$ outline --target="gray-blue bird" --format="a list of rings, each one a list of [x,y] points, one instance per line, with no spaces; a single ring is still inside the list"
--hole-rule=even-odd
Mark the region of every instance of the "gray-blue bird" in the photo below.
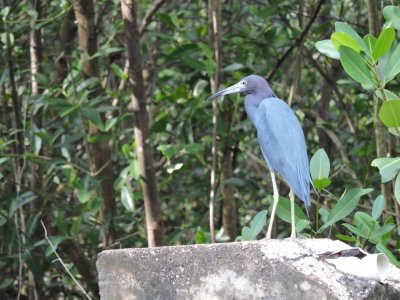
[[[294,194],[298,196],[305,204],[307,212],[310,205],[310,185],[312,181],[310,176],[308,155],[303,131],[299,122],[292,109],[283,101],[275,96],[267,81],[262,77],[255,75],[251,75],[244,78],[237,83],[212,95],[210,99],[229,94],[236,93],[240,93],[245,94],[244,105],[248,116],[251,120],[257,130],[258,139],[261,150],[271,173],[273,188],[273,205],[266,238],[271,238],[271,232],[277,205],[279,198],[279,194],[275,178],[275,172],[279,173],[290,187],[291,213],[292,227],[291,238],[296,238],[294,208]]]

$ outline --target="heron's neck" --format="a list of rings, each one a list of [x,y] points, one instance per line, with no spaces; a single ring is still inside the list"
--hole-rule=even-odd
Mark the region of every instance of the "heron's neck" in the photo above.
[[[255,121],[256,116],[256,112],[260,104],[264,99],[272,97],[276,97],[270,88],[269,91],[264,93],[256,94],[250,94],[245,97],[244,102],[245,109],[248,116],[251,120],[254,125],[256,125],[256,119]]]

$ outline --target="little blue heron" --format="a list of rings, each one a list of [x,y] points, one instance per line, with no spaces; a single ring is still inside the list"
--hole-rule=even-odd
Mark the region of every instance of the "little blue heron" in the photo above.
[[[255,75],[251,75],[244,78],[237,83],[212,95],[209,99],[233,93],[240,93],[245,94],[244,105],[247,114],[256,128],[260,147],[265,160],[271,173],[273,189],[273,205],[266,238],[270,240],[275,213],[279,198],[279,194],[274,173],[278,172],[284,179],[290,188],[289,196],[291,204],[291,238],[296,238],[295,227],[294,200],[294,194],[298,196],[305,204],[308,216],[308,209],[310,205],[310,184],[312,184],[309,169],[309,163],[304,135],[303,131],[292,109],[283,101],[275,96],[267,81],[262,77]]]

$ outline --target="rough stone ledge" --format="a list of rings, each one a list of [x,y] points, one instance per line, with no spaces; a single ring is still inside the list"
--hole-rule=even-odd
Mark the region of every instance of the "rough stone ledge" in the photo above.
[[[140,248],[102,251],[99,255],[97,262],[99,277],[100,294],[102,299],[246,299],[400,299],[400,270],[392,266],[389,277],[383,282],[368,280],[343,273],[327,262],[318,258],[319,254],[331,251],[338,251],[351,248],[342,242],[325,239],[286,239],[284,240],[265,240],[249,242],[152,248]]]

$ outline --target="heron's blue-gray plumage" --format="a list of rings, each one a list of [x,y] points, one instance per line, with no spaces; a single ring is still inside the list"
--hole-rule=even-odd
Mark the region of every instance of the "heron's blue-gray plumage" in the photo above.
[[[254,124],[257,129],[258,138],[261,150],[271,172],[278,172],[284,179],[298,197],[309,207],[310,205],[310,185],[312,182],[310,177],[308,159],[303,131],[296,116],[290,107],[283,101],[277,98],[267,98],[262,100],[255,112]]]

